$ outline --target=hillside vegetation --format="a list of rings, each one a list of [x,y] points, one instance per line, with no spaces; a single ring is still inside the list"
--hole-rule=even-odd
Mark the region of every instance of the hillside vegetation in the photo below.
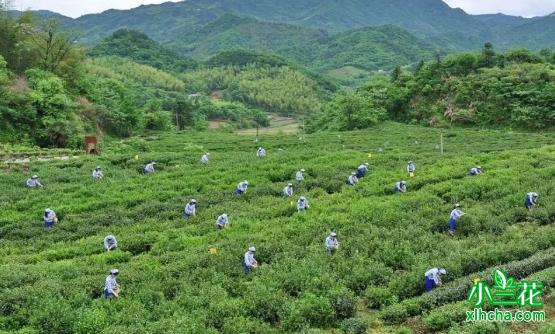
[[[83,156],[69,161],[31,162],[29,172],[16,165],[1,172],[0,215],[0,285],[4,297],[0,298],[0,331],[22,333],[299,333],[312,328],[311,333],[325,333],[327,329],[352,326],[364,328],[370,323],[383,332],[394,332],[398,327],[383,323],[404,323],[408,316],[421,314],[434,305],[435,318],[427,319],[425,330],[454,327],[454,332],[461,332],[455,307],[439,308],[463,300],[470,276],[491,274],[494,268],[504,268],[518,279],[537,272],[543,284],[555,283],[554,184],[555,138],[538,134],[464,130],[444,131],[445,156],[436,149],[440,131],[389,123],[372,131],[308,135],[302,140],[295,136],[263,136],[257,144],[251,138],[218,132],[167,134],[107,142],[102,157]],[[434,266],[448,268],[445,285],[428,294],[423,292],[423,273]],[[110,268],[120,269],[121,298],[115,301],[101,298],[103,283]],[[467,215],[460,221],[455,239],[447,235],[449,213],[454,202],[461,202]],[[306,181],[297,186],[292,200],[281,197],[281,190],[299,168],[306,168]],[[416,177],[408,178],[408,193],[394,195],[392,190],[395,182],[406,177],[405,166],[407,159],[417,163]],[[345,177],[365,160],[371,163],[370,173],[355,187],[345,186]],[[242,272],[241,262],[245,250],[255,244],[260,267],[248,275]],[[42,227],[41,217],[45,207],[55,209],[61,221],[50,231]],[[324,238],[335,230],[341,243],[338,252],[332,256],[324,250]],[[522,201],[527,190],[540,193],[540,203],[532,212],[525,209]],[[183,205],[192,198],[198,199],[198,216],[188,220],[182,218]],[[119,249],[108,253],[102,249],[102,239],[110,233],[118,237]],[[44,188],[31,190],[23,188],[23,181],[33,173],[40,175]],[[305,195],[312,204],[307,212],[297,213],[291,202]],[[214,219],[225,211],[230,216],[230,228],[217,231]],[[249,191],[241,197],[231,195],[238,181],[249,179]],[[101,164],[107,177],[96,183],[89,177],[92,168]],[[155,174],[142,176],[142,166],[151,159],[158,162]],[[468,167],[480,163],[486,174],[472,178],[467,176]],[[255,158],[256,146],[263,145],[270,154],[264,159]],[[206,166],[199,164],[200,155],[211,151],[211,162]],[[447,317],[447,322],[433,321]]]
[[[388,76],[382,75],[375,76],[355,91],[339,94],[324,108],[324,112],[312,119],[313,130],[322,129],[345,129],[366,128],[388,118],[405,122],[431,126],[468,125],[483,127],[508,127],[534,129],[552,129],[555,125],[555,60],[553,52],[545,51],[538,55],[523,49],[515,50],[505,53],[496,53],[488,42],[481,53],[455,54],[426,63],[422,62],[413,72],[405,72],[399,67]]]

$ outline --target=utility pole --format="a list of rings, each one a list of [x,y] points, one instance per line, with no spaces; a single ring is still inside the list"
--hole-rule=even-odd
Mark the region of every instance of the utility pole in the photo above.
[[[443,133],[441,130],[440,135],[440,150],[442,156],[444,153],[443,137]]]

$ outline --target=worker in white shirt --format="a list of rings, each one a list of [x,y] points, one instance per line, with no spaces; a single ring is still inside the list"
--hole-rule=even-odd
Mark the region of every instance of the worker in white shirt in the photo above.
[[[227,227],[229,223],[228,217],[229,216],[225,213],[218,217],[216,221],[216,225],[218,229],[223,229]]]
[[[185,219],[187,219],[196,215],[196,206],[197,202],[195,199],[191,199],[189,203],[187,203],[184,209],[184,213],[183,214]]]
[[[395,192],[398,193],[405,193],[407,190],[406,185],[406,181],[403,180],[396,183],[395,188]]]
[[[526,194],[525,201],[525,207],[530,210],[537,204],[537,202],[539,195],[536,193],[534,192],[530,192]]]
[[[293,196],[294,191],[292,182],[291,184],[290,182],[283,190],[283,196],[285,197],[289,197]]]
[[[357,169],[357,170],[356,174],[357,178],[363,178],[366,174],[368,171],[369,163],[363,163],[365,164],[361,164]]]
[[[355,172],[352,172],[350,176],[349,177],[346,182],[347,184],[352,186],[356,185],[359,181],[357,177]]]
[[[155,169],[154,168],[157,163],[153,161],[149,162],[144,168],[144,174],[149,174],[154,173]]]
[[[103,292],[104,297],[107,298],[119,298],[120,287],[117,283],[116,278],[119,274],[119,270],[117,269],[111,269],[105,281],[105,286]]]
[[[296,176],[295,178],[298,183],[302,182],[303,180],[304,182],[304,177],[305,169],[300,169],[300,170],[296,172]]]
[[[339,247],[339,243],[337,239],[337,234],[334,232],[333,232],[326,238],[325,243],[326,251],[333,254],[338,248]]]
[[[260,147],[257,150],[257,157],[262,158],[260,157],[265,157],[266,155],[266,150],[264,148]]]
[[[466,214],[461,211],[462,206],[461,205],[457,203],[452,211],[450,215],[450,222],[449,220],[450,228],[450,235],[454,237],[456,226],[456,221],[461,218],[464,214]]]
[[[446,270],[442,268],[433,268],[426,271],[425,276],[425,290],[429,292],[439,285],[442,285],[442,281],[441,276],[447,274]]]
[[[205,153],[201,158],[201,163],[206,165],[207,164],[209,163],[209,159],[210,153]]]
[[[109,235],[104,238],[104,247],[108,252],[113,250],[117,248],[117,241],[114,235]]]
[[[28,188],[32,188],[43,187],[43,186],[40,182],[37,175],[33,175],[27,180],[25,186]]]
[[[245,181],[240,182],[237,187],[235,193],[236,195],[240,195],[245,194],[248,188],[249,183],[246,179]]]
[[[98,180],[102,179],[103,177],[103,173],[100,166],[98,166],[93,170],[92,175],[93,179]]]
[[[49,228],[53,227],[58,221],[58,219],[56,213],[51,209],[49,208],[45,209],[45,210],[43,218],[44,222],[44,227]]]
[[[258,264],[254,256],[256,249],[254,246],[251,246],[245,254],[244,257],[243,265],[243,269],[245,273],[248,273],[253,269],[258,267]]]
[[[307,210],[309,208],[309,204],[307,199],[303,196],[301,196],[298,201],[297,203],[297,207],[299,213],[300,212]]]

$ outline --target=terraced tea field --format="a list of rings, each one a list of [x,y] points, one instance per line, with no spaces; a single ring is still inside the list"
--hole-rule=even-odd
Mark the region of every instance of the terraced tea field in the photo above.
[[[264,135],[255,143],[254,137],[216,132],[167,134],[106,143],[103,156],[31,163],[28,173],[19,165],[0,171],[0,333],[338,333],[341,328],[352,334],[361,322],[369,325],[368,333],[450,331],[454,333],[540,332],[553,334],[553,310],[546,307],[548,322],[526,326],[464,324],[465,297],[471,278],[490,275],[494,268],[501,268],[517,278],[536,277],[548,287],[555,283],[555,135],[466,130],[444,130],[444,155],[439,152],[440,131],[390,123],[371,131],[307,135],[303,140],[291,135]],[[121,299],[102,299],[103,282],[110,268],[120,269]],[[448,269],[444,286],[424,294],[423,273],[434,266]],[[455,202],[460,202],[467,215],[459,222],[455,239],[447,234],[449,214]],[[300,168],[306,169],[306,181],[297,186],[292,200],[281,197],[281,191]],[[370,171],[355,188],[345,185],[345,179],[359,164],[369,161]],[[255,245],[259,268],[245,275],[241,263],[247,247]],[[47,206],[57,212],[60,224],[47,231],[42,225],[41,215]],[[333,256],[324,251],[324,239],[332,230],[337,232],[341,247]],[[182,219],[183,205],[192,198],[199,200],[196,218]],[[524,195],[531,190],[540,194],[539,205],[530,212],[523,207]],[[119,249],[108,253],[102,249],[103,238],[110,233],[118,237]],[[23,185],[29,174],[38,174],[45,188],[27,190]],[[231,225],[223,231],[215,228],[215,219],[226,211]],[[298,214],[294,206],[299,196],[308,197],[310,210]],[[249,180],[249,192],[239,197],[232,194],[238,182]],[[158,161],[155,174],[142,176],[142,166],[150,160]],[[102,165],[106,178],[95,183],[90,176],[95,165]],[[394,183],[406,178],[408,193],[393,194]],[[469,167],[480,164],[486,173],[478,177],[467,177]],[[409,178],[405,170],[408,159],[416,163],[416,176]],[[268,156],[259,160],[254,153],[259,145],[267,148]],[[204,152],[211,152],[210,163],[204,167],[198,161]]]

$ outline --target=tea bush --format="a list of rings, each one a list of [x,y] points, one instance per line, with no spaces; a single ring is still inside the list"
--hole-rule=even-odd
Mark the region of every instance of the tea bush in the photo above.
[[[316,333],[351,326],[355,330],[357,305],[382,309],[375,313],[386,322],[398,322],[465,299],[469,280],[477,275],[488,278],[496,267],[518,278],[532,276],[552,285],[555,262],[553,218],[555,198],[555,137],[541,134],[453,129],[444,131],[445,155],[435,149],[440,131],[390,123],[369,131],[312,134],[302,137],[275,135],[255,138],[220,132],[155,134],[122,142],[107,142],[102,156],[81,156],[68,161],[32,159],[27,172],[20,166],[0,169],[0,291],[0,331],[19,333],[298,333]],[[121,300],[102,299],[103,282],[110,268],[120,268]],[[429,293],[423,291],[424,272],[431,267],[448,268],[444,286]],[[449,213],[454,202],[461,202],[467,215],[459,223],[455,239],[447,235]],[[246,275],[241,268],[243,254],[250,245],[256,245],[259,268]],[[355,188],[344,184],[349,173],[366,160],[372,165],[368,173]],[[283,198],[280,192],[300,168],[306,169],[306,181],[296,185],[294,198]],[[47,206],[55,210],[61,220],[49,231],[42,227],[41,215]],[[324,251],[324,240],[331,231],[337,232],[341,247],[332,255]],[[429,313],[431,327],[447,330],[458,321]],[[541,201],[531,212],[522,207],[526,191],[538,191]],[[192,198],[198,199],[197,215],[187,221],[182,218],[183,205]],[[103,237],[109,234],[117,236],[119,249],[107,254],[102,248]],[[407,179],[409,192],[400,195],[383,192],[399,180]],[[38,174],[45,187],[38,189],[25,189],[22,184],[29,175]],[[217,231],[214,220],[225,211],[230,217],[230,228]],[[231,195],[238,182],[245,179],[250,181],[249,191],[241,197]],[[312,206],[304,213],[296,213],[295,203],[299,196],[306,196]],[[95,183],[90,176],[93,167],[101,164],[107,177]],[[156,173],[142,176],[142,166],[151,159],[158,162]],[[467,177],[468,168],[476,164],[484,166],[485,175]],[[418,164],[415,177],[407,177],[405,167],[409,158]],[[256,147],[265,146],[269,155],[263,159],[255,158]],[[199,164],[202,153],[211,152],[209,165]]]

